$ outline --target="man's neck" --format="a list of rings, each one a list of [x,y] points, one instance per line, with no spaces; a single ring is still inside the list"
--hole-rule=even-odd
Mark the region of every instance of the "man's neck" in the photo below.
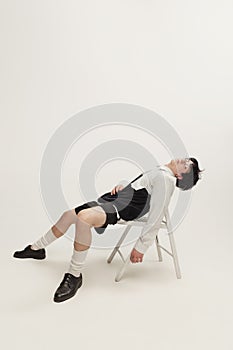
[[[173,167],[169,164],[165,164],[164,166],[168,167],[172,172],[175,177],[175,173]]]

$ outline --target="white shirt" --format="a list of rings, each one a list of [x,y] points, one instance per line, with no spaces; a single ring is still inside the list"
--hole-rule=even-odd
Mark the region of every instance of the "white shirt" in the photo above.
[[[151,196],[150,203],[150,209],[148,213],[147,212],[148,217],[140,236],[135,245],[134,248],[141,253],[144,254],[151,244],[152,245],[159,230],[160,226],[165,214],[165,211],[168,207],[172,195],[176,186],[176,178],[171,169],[165,165],[163,166],[158,166],[142,174],[144,175],[130,185],[135,189],[145,188]],[[120,183],[125,185],[125,181]]]

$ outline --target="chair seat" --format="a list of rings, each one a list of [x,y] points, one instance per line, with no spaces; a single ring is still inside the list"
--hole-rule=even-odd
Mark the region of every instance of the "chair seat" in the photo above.
[[[121,219],[116,223],[122,225],[139,226],[144,226],[147,221],[148,217],[143,216],[143,217],[136,219],[128,221]],[[160,228],[166,228],[166,221],[164,220],[162,220],[162,224],[161,222]]]

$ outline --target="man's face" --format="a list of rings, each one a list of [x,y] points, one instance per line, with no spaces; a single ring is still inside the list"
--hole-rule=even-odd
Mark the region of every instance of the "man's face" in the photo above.
[[[171,161],[171,163],[176,169],[177,173],[181,174],[184,173],[189,173],[191,170],[193,162],[187,158],[182,158],[184,159],[175,159]]]

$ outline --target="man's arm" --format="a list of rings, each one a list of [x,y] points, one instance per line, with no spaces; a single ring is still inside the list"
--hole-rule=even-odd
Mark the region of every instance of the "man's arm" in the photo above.
[[[153,188],[151,193],[150,208],[148,218],[146,223],[138,240],[137,241],[131,254],[131,261],[133,262],[142,261],[143,256],[151,244],[153,244],[155,238],[160,228],[163,219],[165,214],[165,210],[168,206],[175,187],[171,180],[161,174],[159,174],[156,178],[153,184]]]

